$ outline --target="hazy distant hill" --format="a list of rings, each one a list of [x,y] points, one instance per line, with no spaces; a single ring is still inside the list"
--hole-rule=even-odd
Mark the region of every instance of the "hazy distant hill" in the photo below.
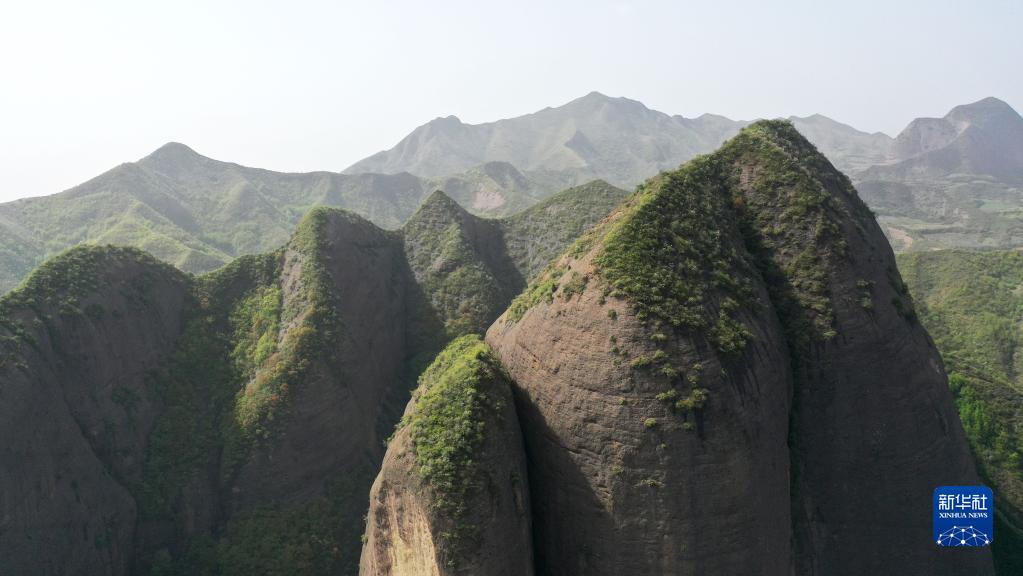
[[[994,98],[987,98],[974,103],[956,107],[943,118],[922,118],[915,120],[891,143],[889,162],[869,168],[852,176],[863,197],[878,213],[896,248],[903,250],[920,250],[938,247],[1017,247],[1023,245],[1023,118],[1006,103]]]
[[[1005,182],[1023,183],[1023,118],[1008,104],[995,98],[986,98],[974,103],[955,107],[943,118],[921,118],[913,121],[894,141],[892,147],[893,164],[872,168],[864,175],[864,179],[907,178],[938,178],[959,173],[984,174]]]
[[[0,204],[0,292],[9,290],[46,257],[83,241],[137,246],[186,271],[201,272],[217,268],[238,256],[269,250],[284,243],[303,214],[317,204],[351,209],[385,228],[396,228],[409,218],[429,192],[440,189],[475,215],[507,216],[530,207],[558,191],[600,178],[627,188],[663,170],[671,170],[697,154],[709,152],[747,123],[707,114],[691,120],[654,111],[633,100],[608,97],[595,92],[563,106],[512,119],[476,126],[463,124],[453,117],[436,120],[414,131],[393,150],[372,156],[341,174],[331,172],[279,173],[206,158],[182,144],[169,143],[138,162],[126,163],[63,193]],[[886,136],[866,134],[821,116],[791,119],[841,168],[856,167],[874,160],[887,145]]]
[[[349,167],[344,173],[376,172],[393,173],[405,171],[422,176],[437,176],[461,171],[488,161],[507,161],[522,170],[574,174],[579,181],[599,177],[617,185],[632,185],[660,171],[675,168],[685,160],[714,148],[737,131],[742,124],[719,117],[682,118],[651,110],[639,102],[625,98],[610,98],[596,91],[559,107],[543,109],[535,113],[478,125],[465,124],[455,117],[438,118],[416,129],[390,150],[378,153]]]
[[[422,176],[434,176],[459,172],[489,161],[508,162],[542,181],[539,175],[555,176],[560,184],[573,184],[600,178],[619,186],[631,187],[661,171],[674,169],[696,155],[710,152],[749,123],[711,114],[690,119],[653,110],[634,100],[608,97],[596,91],[564,105],[509,119],[474,125],[464,123],[454,116],[436,119],[414,130],[393,148],[373,155],[349,167],[344,172],[410,173]],[[885,161],[892,138],[880,133],[868,134],[820,115],[805,118],[791,117],[792,123],[844,172],[855,171]]]
[[[866,133],[822,115],[815,114],[807,117],[789,117],[793,125],[842,171],[848,174],[855,173],[888,160],[893,139],[884,133]]]
[[[446,178],[426,179],[406,174],[279,173],[210,159],[181,144],[169,143],[140,161],[121,165],[85,183],[58,194],[0,204],[0,294],[12,288],[45,258],[81,242],[137,246],[185,271],[200,272],[215,269],[238,256],[270,250],[285,243],[302,216],[313,206],[322,205],[349,208],[385,228],[396,228],[409,218],[429,192],[441,187],[473,213],[499,216],[522,210],[548,194],[508,163],[489,163]]]

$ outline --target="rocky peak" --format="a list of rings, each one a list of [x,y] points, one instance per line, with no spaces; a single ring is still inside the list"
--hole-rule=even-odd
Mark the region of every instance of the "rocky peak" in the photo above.
[[[895,140],[892,147],[892,156],[895,164],[871,168],[863,177],[867,180],[941,179],[951,174],[962,173],[990,176],[1009,183],[1023,182],[1023,118],[1006,103],[995,98],[986,98],[977,102],[956,107],[943,118],[922,118],[914,120]]]
[[[435,138],[446,138],[457,137],[462,129],[466,127],[457,116],[451,115],[443,117],[438,117],[423,125],[415,129],[408,137],[420,144],[424,144]]]
[[[0,433],[6,439],[0,451],[0,491],[13,497],[0,506],[5,528],[0,533],[3,569],[12,573],[39,574],[81,573],[126,575],[135,561],[133,542],[141,505],[132,488],[152,484],[147,455],[156,420],[166,404],[158,378],[184,327],[185,312],[190,306],[188,277],[138,250],[112,247],[81,246],[68,251],[39,267],[20,288],[0,298]]]
[[[580,240],[526,290],[488,331],[487,339],[514,381],[527,449],[539,567],[548,573],[804,573],[859,574],[873,572],[992,573],[990,555],[973,555],[950,562],[931,547],[907,551],[869,526],[875,517],[898,518],[899,531],[923,542],[929,535],[928,499],[906,499],[906,493],[929,495],[936,485],[979,481],[935,351],[918,323],[882,233],[848,181],[787,121],[762,121],[752,124],[718,150],[647,182],[611,217]],[[942,457],[921,463],[918,454],[938,452]],[[692,494],[715,494],[694,502]]]
[[[439,312],[447,334],[451,337],[473,332],[481,333],[500,313],[524,282],[507,253],[500,226],[495,222],[473,216],[442,192],[434,191],[401,230],[406,257],[416,280],[423,287],[424,295]]]
[[[423,222],[441,220],[449,222],[464,219],[469,213],[440,189],[433,191],[422,203],[403,228],[415,228]]]
[[[476,335],[461,337],[450,344],[425,371],[388,448],[381,471],[372,489],[360,573],[364,576],[399,576],[411,574],[513,576],[533,575],[531,520],[524,451],[508,380],[487,346]]]
[[[954,107],[944,118],[959,125],[967,123],[971,124],[992,125],[999,122],[1013,122],[1018,123],[1023,122],[1023,118],[1007,103],[995,97],[988,97],[975,102]]]
[[[170,175],[196,170],[201,165],[208,162],[215,162],[199,154],[184,144],[170,141],[139,161],[140,165],[153,170]]]

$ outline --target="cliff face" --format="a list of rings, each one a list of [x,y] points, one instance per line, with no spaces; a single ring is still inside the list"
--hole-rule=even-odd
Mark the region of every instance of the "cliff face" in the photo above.
[[[648,183],[621,211],[579,243],[543,275],[488,332],[487,338],[515,382],[527,448],[539,571],[546,574],[779,574],[788,572],[790,531],[788,495],[787,421],[790,378],[784,338],[765,289],[745,249],[727,198],[717,189],[692,188],[709,165],[696,160],[682,170]],[[711,221],[720,226],[716,232],[705,227]]]
[[[110,248],[79,248],[43,267],[24,289],[4,298],[4,433],[4,521],[1,543],[5,572],[43,574],[249,573],[282,569],[312,574],[355,571],[368,489],[383,454],[382,444],[397,419],[410,389],[409,364],[422,340],[410,336],[409,316],[437,314],[412,307],[410,294],[418,292],[399,237],[342,211],[316,210],[307,217],[287,247],[273,254],[243,258],[216,274],[193,280],[137,252]]]
[[[405,377],[406,360],[412,353],[408,344],[406,315],[409,274],[399,239],[362,219],[340,211],[320,210],[310,213],[281,257],[281,314],[278,352],[266,359],[245,385],[245,394],[271,382],[267,413],[258,425],[247,457],[232,471],[226,535],[238,573],[261,569],[268,561],[285,569],[288,565],[314,573],[354,572],[356,566],[366,495],[382,454],[383,440],[398,415],[409,385]],[[276,539],[297,550],[281,563],[269,545]],[[234,420],[245,424],[247,412],[236,402]]]
[[[350,213],[328,209],[312,210],[285,247],[269,254],[242,257],[214,274],[190,278],[136,251],[109,248],[79,248],[44,265],[25,288],[0,299],[2,428],[6,442],[1,453],[0,572],[41,574],[273,573],[330,574],[356,572],[368,492],[384,453],[383,446],[408,399],[418,373],[452,337],[484,330],[524,285],[522,265],[508,251],[505,238],[513,237],[525,253],[541,240],[549,250],[550,239],[521,238],[494,220],[477,219],[437,192],[401,231],[387,232]],[[518,506],[527,506],[524,472],[518,474]],[[502,427],[515,426],[515,416],[503,414]],[[492,512],[503,517],[510,495]],[[559,236],[553,249],[561,249],[569,239]],[[579,219],[593,211],[577,210]]]
[[[132,565],[134,532],[138,509],[130,489],[141,479],[149,434],[163,403],[149,375],[171,351],[182,330],[182,316],[188,300],[187,282],[182,274],[138,251],[80,248],[59,257],[35,272],[24,287],[0,301],[2,343],[0,365],[0,517],[0,573],[11,574],[126,574]]]
[[[476,335],[460,338],[447,347],[424,374],[401,423],[390,442],[381,471],[372,489],[360,574],[370,576],[483,574],[497,576],[533,575],[533,562],[528,489],[522,440],[508,381],[487,347]]]
[[[539,569],[542,573],[694,573],[835,574],[890,573],[984,574],[992,571],[989,551],[949,557],[930,545],[930,495],[935,486],[979,482],[937,353],[918,324],[881,232],[849,183],[788,124],[761,121],[713,153],[650,182],[617,213],[536,280],[488,332],[487,339],[513,379],[527,447]]]
[[[794,380],[790,435],[795,571],[802,574],[858,574],[876,572],[991,573],[990,555],[985,551],[952,559],[933,546],[903,546],[904,542],[925,542],[930,537],[931,493],[936,486],[980,483],[953,404],[940,357],[914,313],[913,304],[896,269],[894,257],[874,219],[846,179],[789,126],[766,124],[744,133],[722,150],[739,176],[735,195],[748,242],[767,280],[773,303],[786,329],[793,362]],[[885,531],[901,535],[893,540]]]

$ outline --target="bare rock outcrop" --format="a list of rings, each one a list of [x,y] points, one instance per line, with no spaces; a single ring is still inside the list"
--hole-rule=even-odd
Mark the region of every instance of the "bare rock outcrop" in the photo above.
[[[715,152],[650,181],[618,211],[533,282],[490,329],[486,338],[512,377],[528,455],[539,574],[687,574],[710,573],[805,574],[923,573],[934,574],[992,574],[989,549],[950,556],[930,542],[930,495],[937,485],[980,483],[937,354],[925,331],[914,320],[912,306],[880,229],[847,180],[787,122],[757,122]]]
[[[790,376],[782,329],[769,304],[769,296],[745,248],[726,197],[690,186],[710,166],[699,160],[680,171],[652,181],[608,221],[584,238],[532,285],[490,329],[486,337],[514,381],[527,449],[539,574],[787,574],[789,567],[790,518],[787,438]],[[635,306],[628,304],[633,295],[644,299]]]
[[[938,351],[917,321],[910,296],[896,268],[894,256],[875,219],[846,178],[788,124],[760,122],[720,150],[739,180],[733,193],[747,239],[769,285],[772,301],[784,325],[793,362],[794,380],[790,435],[795,574],[833,575],[875,573],[992,574],[990,549],[951,555],[931,543],[931,494],[937,486],[981,483],[955,408]]]
[[[80,246],[38,268],[23,287],[0,300],[0,456],[0,574],[62,575],[67,574],[128,574],[132,568],[137,507],[130,489],[141,479],[148,438],[162,403],[149,375],[171,351],[182,330],[182,317],[189,295],[184,275],[137,250]]]
[[[364,576],[441,576],[460,575],[527,576],[533,574],[532,534],[524,451],[508,380],[485,344],[477,336],[467,336],[452,342],[426,371],[390,444],[382,468],[372,490],[360,572]]]

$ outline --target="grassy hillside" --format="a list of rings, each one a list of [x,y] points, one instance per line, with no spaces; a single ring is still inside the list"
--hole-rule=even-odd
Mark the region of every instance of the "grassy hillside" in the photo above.
[[[526,279],[534,277],[568,245],[608,214],[628,196],[628,192],[600,180],[591,182],[565,190],[519,213],[504,219],[501,224],[504,231],[509,255]]]
[[[444,323],[446,338],[472,333],[482,333],[524,287],[528,279],[534,276],[586,230],[609,214],[629,194],[602,181],[595,181],[559,193],[524,211],[505,219],[490,219],[474,216],[443,192],[433,192],[401,229],[407,259],[413,273],[423,292]]]
[[[899,268],[917,303],[920,319],[932,336],[944,359],[961,418],[984,477],[996,492],[1000,514],[995,541],[995,551],[1000,573],[1017,574],[1023,571],[1023,469],[1023,331],[1023,254],[1016,251],[973,252],[963,251],[937,251],[899,255]]]
[[[0,204],[0,294],[11,289],[45,259],[79,243],[127,245],[137,247],[185,271],[198,273],[216,269],[237,257],[272,250],[284,244],[304,214],[317,205],[350,209],[384,228],[395,229],[407,220],[430,192],[440,187],[467,209],[480,215],[503,216],[530,206],[549,193],[556,181],[541,185],[509,164],[491,163],[442,178],[426,179],[406,174],[279,173],[209,159],[180,144],[171,143],[138,162],[123,164],[81,185],[58,194]]]
[[[469,333],[482,333],[521,288],[524,281],[503,250],[503,242],[497,221],[478,218],[470,214],[442,192],[434,192],[401,229],[406,256],[411,269],[424,294],[443,322],[445,339]]]

